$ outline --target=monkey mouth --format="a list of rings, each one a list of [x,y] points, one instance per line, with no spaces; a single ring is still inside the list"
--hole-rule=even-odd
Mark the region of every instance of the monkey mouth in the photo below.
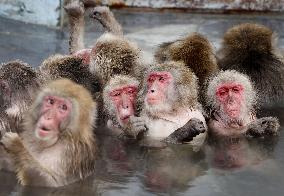
[[[127,115],[120,118],[120,119],[123,123],[127,123],[130,117],[130,115]]]

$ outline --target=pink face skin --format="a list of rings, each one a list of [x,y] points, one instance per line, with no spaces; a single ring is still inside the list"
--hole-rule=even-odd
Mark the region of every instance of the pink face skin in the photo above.
[[[110,95],[111,99],[114,104],[116,108],[117,113],[119,122],[123,125],[127,124],[130,116],[134,115],[135,108],[135,104],[137,93],[137,88],[138,87],[130,85],[115,89],[112,91],[111,91],[109,95]]]
[[[91,49],[84,49],[77,51],[74,55],[83,59],[82,63],[85,65],[89,65],[90,63],[90,57]]]
[[[43,98],[43,102],[40,113],[41,115],[37,123],[36,128],[36,134],[39,139],[46,140],[54,139],[57,138],[60,130],[60,126],[62,122],[67,119],[70,114],[72,109],[72,102],[64,98],[56,96],[47,96]]]
[[[152,72],[149,76],[147,82],[147,88],[148,90],[146,96],[146,100],[149,105],[158,104],[162,102],[166,99],[166,91],[169,85],[173,80],[171,73],[164,71],[160,71],[162,72]]]
[[[244,89],[242,85],[238,83],[224,83],[217,87],[216,94],[217,98],[223,107],[225,113],[231,118],[237,118],[240,116],[241,108],[244,98]]]

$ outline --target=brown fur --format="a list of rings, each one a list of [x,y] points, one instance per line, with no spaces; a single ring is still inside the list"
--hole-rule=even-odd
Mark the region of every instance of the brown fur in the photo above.
[[[224,35],[222,47],[219,52],[219,59],[218,63],[221,69],[225,70],[229,69],[229,70],[233,69],[248,75],[258,90],[259,100],[260,105],[263,106],[273,104],[277,102],[283,103],[284,91],[284,65],[283,56],[281,56],[279,50],[276,46],[276,37],[272,30],[262,25],[256,24],[246,24],[237,25],[228,30]]]
[[[67,13],[70,25],[70,29],[69,46],[69,50],[70,54],[73,54],[78,51],[85,48],[84,45],[84,40],[85,22],[84,17],[85,9],[83,3],[78,0],[76,0],[71,2],[64,7]]]
[[[193,33],[182,39],[167,43],[162,44],[158,49],[155,54],[156,60],[160,63],[167,61],[183,61],[187,67],[188,67],[195,73],[199,80],[200,84],[203,84],[204,82],[211,74],[217,72],[218,68],[212,47],[209,41],[202,35],[198,33]]]
[[[11,61],[0,65],[0,82],[1,86],[0,95],[0,109],[2,113],[7,113],[9,119],[13,122],[15,127],[18,127],[22,119],[22,115],[27,109],[31,103],[34,95],[35,91],[37,91],[41,83],[39,75],[35,72],[31,66],[18,60],[14,61]]]
[[[43,186],[51,186],[55,187],[62,186],[87,177],[94,171],[94,167],[96,151],[96,145],[93,133],[94,119],[93,115],[96,110],[96,105],[93,101],[89,92],[81,86],[74,83],[66,79],[62,79],[49,83],[46,87],[41,90],[36,99],[29,112],[25,117],[25,130],[20,136],[16,135],[12,135],[4,136],[4,146],[13,158],[15,165],[18,179],[22,185]],[[36,139],[34,131],[37,120],[38,121],[42,100],[47,95],[54,95],[70,99],[73,105],[70,121],[65,130],[60,130],[59,140],[49,148],[45,148],[44,142]]]
[[[91,57],[90,69],[92,73],[98,75],[103,85],[114,75],[120,74],[122,75],[126,75],[134,73],[135,67],[141,66],[139,57],[140,51],[134,44],[127,40],[121,37],[106,33],[100,37],[95,45],[92,50]]]
[[[108,7],[104,6],[97,6],[99,7],[95,7],[92,11],[92,15],[91,13],[90,17],[95,19],[99,21],[106,30],[111,33],[118,36],[123,36],[123,33],[121,25],[118,23],[113,14]]]
[[[48,58],[40,65],[39,70],[39,71],[43,76],[46,81],[58,79],[63,78],[67,78],[77,83],[82,85],[90,91],[95,98],[100,90],[100,87],[99,82],[94,75],[90,73],[88,68],[87,67],[82,65],[82,59],[73,56],[67,55],[53,55]]]

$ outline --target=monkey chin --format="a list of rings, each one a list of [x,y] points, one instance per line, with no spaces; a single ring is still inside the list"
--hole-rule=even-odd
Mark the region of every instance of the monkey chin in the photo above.
[[[43,142],[44,142],[46,147],[54,145],[58,140],[58,135],[57,131],[53,130],[47,130],[49,131],[44,130],[39,127],[35,129],[35,134],[36,138]]]
[[[156,104],[152,104],[147,102],[149,101],[145,100],[145,106],[146,112],[152,116],[156,117],[160,117],[162,113],[163,114],[169,114],[173,112],[174,111],[173,104],[163,102],[159,101],[161,102],[156,102]]]

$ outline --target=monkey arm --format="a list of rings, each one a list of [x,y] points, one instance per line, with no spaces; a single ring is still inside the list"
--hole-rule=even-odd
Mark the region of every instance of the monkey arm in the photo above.
[[[166,143],[178,144],[186,142],[192,141],[194,137],[201,133],[203,133],[207,130],[206,129],[202,121],[196,118],[192,118],[182,127],[176,130],[165,139],[163,141],[168,142]]]
[[[248,130],[244,133],[247,138],[259,138],[263,137],[265,138],[279,135],[279,128],[280,126],[279,121],[277,118],[273,117],[262,117],[264,118],[257,119],[253,121],[248,125],[247,129]]]
[[[70,31],[69,46],[69,50],[70,54],[74,54],[77,51],[84,49],[84,30],[85,26],[84,15],[85,11],[83,3],[78,0],[75,0],[65,6],[64,8],[68,15],[70,26]]]
[[[42,167],[39,162],[35,160],[26,148],[23,143],[21,139],[17,133],[7,132],[3,137],[1,141],[3,145],[5,150],[11,155],[11,157],[14,162],[17,173],[17,175],[22,185],[26,185],[29,184],[29,179],[27,175],[28,170],[32,170],[39,173],[40,175],[38,176],[46,176],[50,178],[54,181],[56,182],[57,181],[55,175],[53,175],[51,171],[50,171],[46,168]]]

